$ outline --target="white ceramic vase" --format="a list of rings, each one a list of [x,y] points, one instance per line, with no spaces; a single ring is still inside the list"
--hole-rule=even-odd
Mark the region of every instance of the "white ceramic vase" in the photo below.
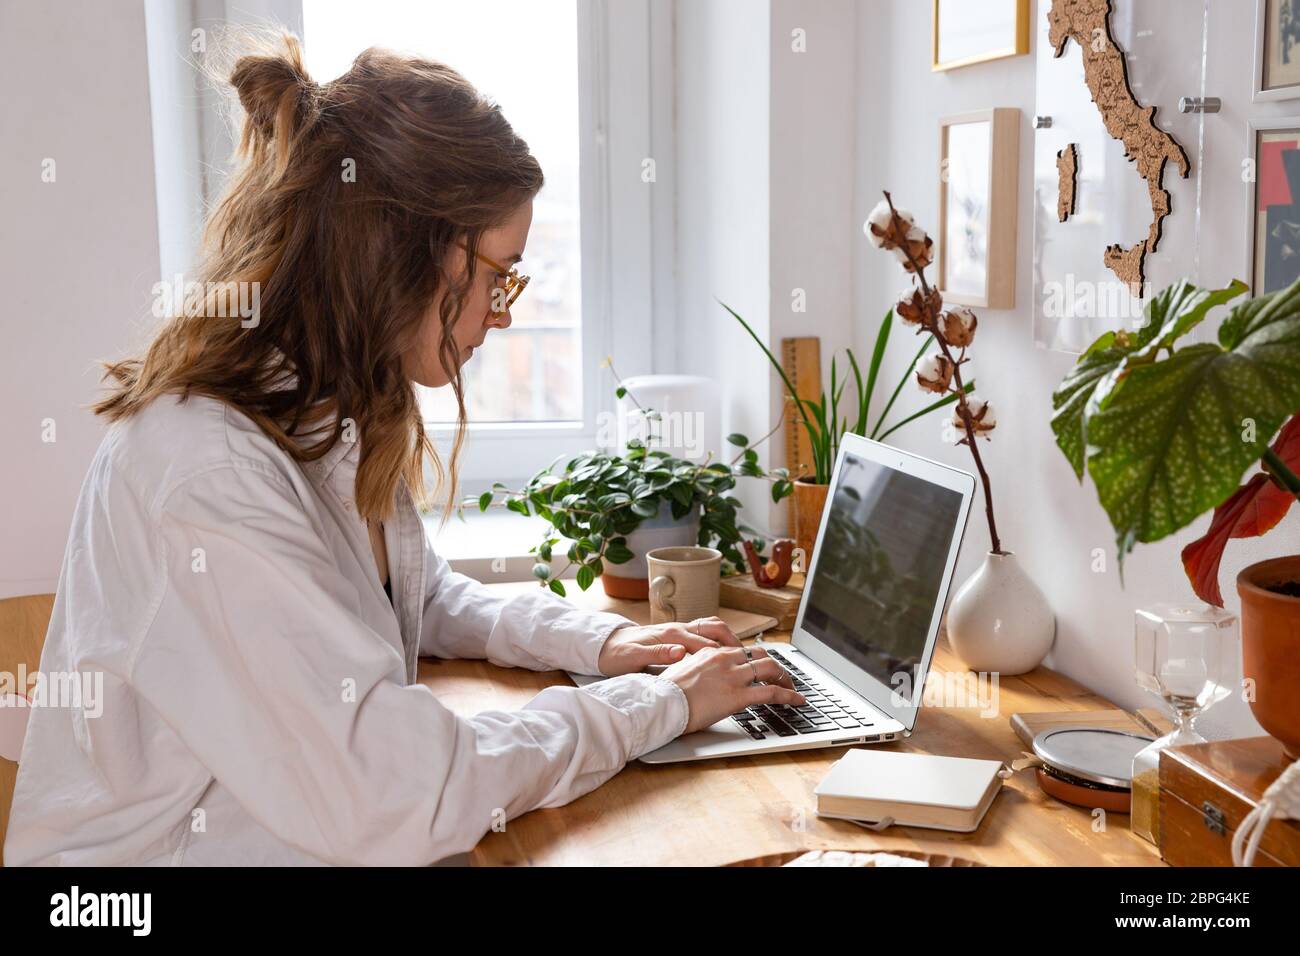
[[[1010,676],[1028,672],[1040,664],[1052,646],[1055,635],[1055,617],[1042,591],[1023,570],[1013,552],[989,553],[980,568],[960,587],[949,606],[947,620],[947,636],[953,651],[970,670]]]

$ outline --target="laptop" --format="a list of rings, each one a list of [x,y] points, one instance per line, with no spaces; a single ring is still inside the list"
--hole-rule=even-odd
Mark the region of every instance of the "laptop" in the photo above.
[[[975,478],[968,473],[855,435],[845,435],[841,444],[790,644],[769,641],[760,645],[788,671],[806,706],[755,706],[641,756],[643,763],[657,764],[804,749],[883,743],[911,735],[920,708],[925,683],[975,489]]]

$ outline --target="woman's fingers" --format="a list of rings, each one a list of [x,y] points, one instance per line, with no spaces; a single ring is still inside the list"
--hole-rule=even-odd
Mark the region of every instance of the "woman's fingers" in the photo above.
[[[726,623],[716,616],[694,619],[686,625],[687,629],[703,637],[711,639],[719,645],[740,647],[741,643]]]
[[[672,624],[663,626],[658,636],[658,640],[667,644],[678,644],[686,648],[691,653],[704,649],[718,646],[718,641],[714,640],[711,636],[693,631],[693,624]]]
[[[771,683],[775,683],[793,689],[793,682],[785,668],[769,657],[765,649],[758,647],[750,648],[754,667],[760,675],[757,679]],[[742,662],[743,667],[748,662]]]
[[[804,698],[799,694],[791,689],[774,684],[764,684],[751,686],[744,689],[742,698],[746,707],[762,704],[783,704],[793,706],[802,706],[805,702]]]
[[[675,643],[662,643],[650,645],[629,645],[629,649],[634,648],[640,664],[638,669],[653,665],[665,665],[673,663],[685,657],[688,651],[682,645]]]
[[[794,687],[786,671],[775,661],[766,657],[761,658],[756,657],[751,661],[743,664],[741,669],[748,675],[752,675],[753,679],[768,683],[775,683],[792,688]]]
[[[602,650],[598,664],[603,675],[615,676],[642,671],[649,667],[670,665],[679,661],[687,656],[687,650],[676,643],[656,644],[648,644],[637,642],[628,642],[608,645]]]

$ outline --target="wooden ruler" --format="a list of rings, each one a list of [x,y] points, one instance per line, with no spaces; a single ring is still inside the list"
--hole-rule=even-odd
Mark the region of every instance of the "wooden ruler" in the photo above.
[[[788,337],[782,339],[781,350],[782,367],[799,398],[810,401],[819,401],[821,391],[820,346],[818,337]],[[792,477],[813,473],[811,444],[798,409],[793,401],[786,400],[784,416],[784,433],[786,452],[786,465]]]

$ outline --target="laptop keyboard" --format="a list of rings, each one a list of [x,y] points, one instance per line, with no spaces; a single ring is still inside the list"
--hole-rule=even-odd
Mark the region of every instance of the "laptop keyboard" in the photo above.
[[[761,740],[773,735],[783,737],[818,733],[831,730],[864,728],[873,726],[862,703],[843,701],[805,674],[778,651],[765,646],[768,656],[775,660],[789,673],[795,689],[806,699],[806,705],[798,707],[787,705],[758,705],[731,716],[753,739]]]

